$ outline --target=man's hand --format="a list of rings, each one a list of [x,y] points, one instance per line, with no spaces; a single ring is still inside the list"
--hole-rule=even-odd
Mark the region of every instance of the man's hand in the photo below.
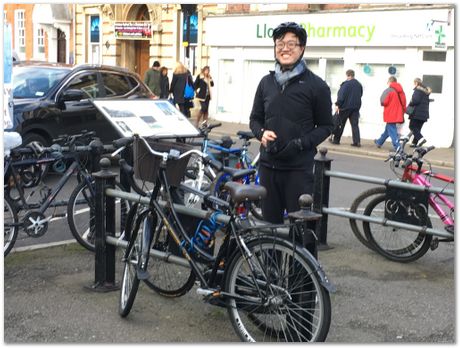
[[[268,142],[273,141],[277,138],[276,133],[270,130],[265,130],[261,139],[261,142],[264,147],[267,147],[268,143]]]

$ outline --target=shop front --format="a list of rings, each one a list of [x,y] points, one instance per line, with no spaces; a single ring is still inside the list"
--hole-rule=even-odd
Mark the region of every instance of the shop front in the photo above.
[[[379,136],[383,128],[382,111],[380,104],[380,95],[387,86],[387,78],[393,74],[403,86],[409,100],[412,94],[414,78],[421,77],[433,90],[431,97],[434,101],[430,105],[430,119],[424,129],[424,135],[434,146],[447,147],[452,145],[454,137],[454,12],[453,5],[440,8],[317,13],[276,14],[253,16],[211,16],[206,19],[206,45],[210,46],[210,64],[216,84],[210,111],[217,120],[248,124],[254,96],[259,80],[274,67],[274,56],[272,36],[273,29],[281,22],[294,21],[304,26],[308,35],[305,58],[310,69],[325,80],[331,88],[331,99],[335,102],[341,82],[345,80],[345,70],[354,69],[358,80],[364,85],[360,124],[362,139],[373,139]],[[351,130],[347,124],[344,135],[351,135]]]

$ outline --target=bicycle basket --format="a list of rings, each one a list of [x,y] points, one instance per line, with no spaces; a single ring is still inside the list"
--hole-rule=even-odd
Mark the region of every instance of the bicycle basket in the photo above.
[[[134,175],[136,178],[144,181],[155,182],[159,171],[162,158],[158,156],[152,155],[146,147],[142,140],[136,138],[133,145],[134,165]],[[168,160],[166,168],[166,174],[168,182],[170,186],[178,186],[182,180],[189,160],[189,156],[187,156],[178,160],[170,159]],[[168,152],[172,149],[177,150],[182,154],[194,148],[187,144],[163,140],[161,141],[154,139],[148,139],[148,143],[153,150],[161,152]]]

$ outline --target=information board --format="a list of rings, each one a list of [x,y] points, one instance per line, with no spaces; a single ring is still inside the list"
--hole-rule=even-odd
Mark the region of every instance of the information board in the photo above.
[[[199,136],[199,132],[179,110],[167,100],[141,100],[137,99],[129,100],[118,100],[93,100],[92,102],[97,108],[114,126],[119,132],[121,137],[128,137],[137,134],[141,136],[148,137],[152,136],[160,138],[187,137]]]

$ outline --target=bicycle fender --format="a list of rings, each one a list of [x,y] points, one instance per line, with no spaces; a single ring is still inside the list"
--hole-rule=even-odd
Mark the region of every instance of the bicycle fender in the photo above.
[[[306,249],[304,247],[295,249],[304,255],[311,263],[316,271],[320,279],[320,284],[330,293],[336,293],[336,287],[329,279],[317,259]],[[254,236],[245,241],[248,244],[253,240],[259,239],[257,236]],[[284,243],[288,244],[292,246],[291,242],[285,239],[281,239],[274,237]]]
[[[303,248],[299,249],[296,249],[301,253],[313,264],[318,275],[319,276],[321,285],[330,293],[335,293],[336,291],[336,286],[330,281],[319,262],[307,249]],[[289,240],[288,243],[290,243]]]

